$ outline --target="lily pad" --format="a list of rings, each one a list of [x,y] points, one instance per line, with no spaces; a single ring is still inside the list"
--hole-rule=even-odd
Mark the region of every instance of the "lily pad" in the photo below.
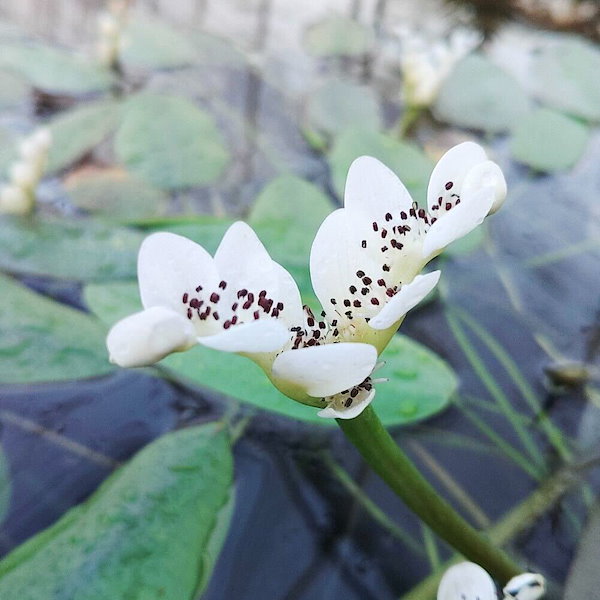
[[[307,29],[304,40],[307,51],[314,56],[326,57],[331,56],[355,56],[365,54],[369,49],[373,39],[372,31],[355,20],[339,15],[331,15]]]
[[[24,218],[4,216],[0,220],[0,269],[10,272],[87,281],[95,281],[119,279],[135,276],[137,252],[143,238],[142,234],[131,230],[89,221],[42,220],[35,218]]]
[[[452,72],[442,85],[433,109],[436,118],[456,126],[496,133],[508,130],[516,119],[530,109],[530,100],[525,92],[514,78],[480,54],[471,54],[458,63]]]
[[[228,527],[232,504],[232,459],[229,439],[221,424],[210,424],[167,434],[143,449],[126,465],[110,476],[86,502],[70,510],[54,525],[30,539],[0,562],[0,597],[28,600],[50,597],[60,600],[86,600],[97,598],[144,600],[152,598],[167,600],[195,600],[204,589]]]
[[[388,361],[381,371],[382,377],[390,377],[390,382],[378,385],[375,406],[378,413],[386,425],[406,425],[425,419],[446,407],[456,388],[457,382],[455,374],[445,362],[428,349],[404,336],[396,336],[382,355],[382,359]],[[220,352],[198,346],[189,351],[168,356],[161,364],[168,368],[174,377],[179,377],[188,383],[208,388],[259,408],[298,420],[325,425],[333,423],[317,416],[317,410],[298,403],[284,396],[274,388],[260,368],[248,359],[237,355]],[[91,310],[109,326],[125,316],[141,309],[136,283],[122,284],[91,285],[86,287],[85,298]]]
[[[119,115],[119,103],[112,101],[101,100],[83,105],[62,113],[47,123],[52,135],[52,143],[49,154],[47,172],[55,172],[65,168],[80,158],[96,146],[116,128]]]
[[[426,198],[426,191],[429,177],[433,168],[433,163],[421,150],[411,143],[399,141],[389,136],[373,131],[358,129],[348,129],[336,138],[336,142],[329,156],[329,161],[334,186],[339,196],[343,197],[346,175],[353,160],[362,155],[369,155],[378,159],[397,174],[417,202],[424,202]]]
[[[105,169],[94,169],[86,168],[71,174],[66,181],[66,188],[72,202],[79,207],[110,220],[133,223],[141,220],[166,214],[169,198],[164,192],[153,187],[137,177],[117,168]]]
[[[9,43],[0,45],[0,66],[10,68],[22,75],[35,87],[49,93],[72,95],[81,95],[108,90],[114,81],[113,77],[109,71],[71,52],[39,44],[28,45],[24,44]]]
[[[29,93],[29,86],[25,80],[18,74],[14,72],[6,70],[0,70],[0,109],[11,108],[20,104],[26,100]]]
[[[0,326],[3,333],[0,339],[0,383],[25,383],[77,379],[107,373],[114,368],[108,363],[104,340],[106,331],[95,319],[86,314],[51,300],[32,291],[4,275],[0,275],[3,308],[0,314]]]
[[[541,49],[533,61],[531,72],[532,86],[536,97],[549,106],[576,116],[593,121],[600,121],[600,86],[597,81],[600,70],[600,52],[596,46],[579,38],[569,37]]]
[[[515,159],[539,171],[551,172],[570,168],[577,162],[585,150],[590,134],[588,127],[562,114],[546,108],[540,108],[519,120],[514,129],[511,144],[511,150]]]
[[[126,65],[154,69],[162,69],[179,67],[192,64],[197,57],[196,49],[192,41],[179,31],[175,30],[164,23],[154,20],[136,18],[132,19],[123,33],[123,48],[121,52],[121,58]]]
[[[339,79],[330,79],[322,84],[319,88],[310,95],[307,106],[306,126],[308,130],[327,136],[334,136],[359,122],[365,129],[379,130],[380,120],[379,108],[373,92],[370,88]]]
[[[207,184],[218,178],[222,173],[229,160],[229,155],[217,126],[210,115],[187,100],[179,97],[144,93],[131,98],[125,105],[124,117],[116,137],[116,153],[129,170],[156,186],[165,189],[176,189]]]

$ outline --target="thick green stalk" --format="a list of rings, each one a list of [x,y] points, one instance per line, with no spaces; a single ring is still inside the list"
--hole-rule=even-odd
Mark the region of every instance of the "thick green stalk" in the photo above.
[[[346,436],[356,447],[368,463],[374,470],[406,504],[415,513],[441,538],[447,542],[468,559],[482,566],[495,578],[504,583],[523,571],[509,557],[470,525],[445,501],[425,479],[395,442],[383,426],[373,409],[370,405],[358,417],[348,420],[337,419],[338,424]]]

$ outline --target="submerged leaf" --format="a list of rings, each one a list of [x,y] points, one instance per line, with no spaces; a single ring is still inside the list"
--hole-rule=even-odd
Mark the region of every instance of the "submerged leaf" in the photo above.
[[[52,597],[58,600],[87,600],[103,598],[141,600],[160,598],[164,600],[194,600],[203,591],[228,527],[232,504],[232,459],[229,438],[222,425],[211,424],[166,434],[139,452],[131,461],[108,478],[87,502],[68,511],[58,522],[17,548],[0,563],[0,597],[35,600]]]

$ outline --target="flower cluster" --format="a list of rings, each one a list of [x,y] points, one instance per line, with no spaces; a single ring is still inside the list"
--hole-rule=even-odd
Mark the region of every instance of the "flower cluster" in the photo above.
[[[442,578],[438,589],[437,600],[498,600],[495,584],[489,574],[480,566],[471,562],[462,562],[448,569]],[[503,600],[538,600],[544,596],[546,586],[545,579],[541,575],[534,573],[523,573],[512,578],[503,589]]]
[[[125,368],[152,364],[172,352],[186,350],[196,344],[249,357],[257,363],[281,392],[302,403],[321,408],[320,417],[352,418],[361,413],[374,397],[372,374],[378,363],[378,357],[398,328],[407,312],[421,301],[437,284],[440,271],[420,274],[424,266],[454,240],[470,232],[501,205],[507,190],[500,167],[488,160],[482,147],[468,141],[448,151],[432,171],[427,194],[427,209],[418,207],[400,180],[384,165],[372,157],[357,158],[349,169],[343,207],[330,214],[319,228],[311,249],[310,266],[312,285],[323,310],[317,314],[302,304],[298,287],[289,273],[271,258],[250,227],[240,221],[230,227],[213,257],[191,240],[169,233],[153,233],[142,243],[138,260],[138,277],[143,310],[120,321],[110,330],[107,341],[111,360]]]
[[[43,128],[36,131],[22,141],[19,147],[20,159],[10,167],[10,182],[0,190],[0,213],[24,215],[32,211],[35,204],[35,191],[46,167],[48,154],[51,143],[51,135],[49,129]]]

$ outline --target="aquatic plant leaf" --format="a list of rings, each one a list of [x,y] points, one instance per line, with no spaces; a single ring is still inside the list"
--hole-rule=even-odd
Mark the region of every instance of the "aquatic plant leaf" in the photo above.
[[[113,367],[108,363],[104,342],[104,331],[101,325],[92,317],[74,309],[58,303],[36,293],[6,276],[0,274],[0,288],[2,292],[2,310],[0,314],[0,326],[2,333],[0,340],[0,383],[26,383],[84,378],[109,372]]]
[[[308,52],[313,55],[322,57],[333,56],[355,56],[364,54],[369,50],[373,36],[371,30],[354,20],[340,15],[330,15],[307,29],[304,38],[304,44]]]
[[[0,218],[0,269],[14,273],[58,277],[56,278],[90,281],[121,279],[135,276],[137,252],[143,238],[142,234],[131,230],[85,220],[73,221],[15,217],[4,216]]]
[[[348,129],[338,136],[328,158],[334,186],[339,196],[343,198],[346,177],[349,167],[353,160],[362,155],[368,155],[377,158],[398,175],[415,200],[424,205],[427,186],[434,164],[423,152],[414,145],[374,131],[359,129]]]
[[[0,70],[0,108],[4,109],[13,107],[18,105],[25,101],[29,92],[29,86],[25,80],[19,74],[9,70]]]
[[[52,134],[52,144],[50,148],[47,170],[50,173],[58,171],[67,167],[90,151],[104,139],[116,128],[119,116],[119,103],[112,101],[101,100],[81,105],[62,113],[50,120],[47,124]]]
[[[49,93],[71,95],[80,95],[107,90],[114,82],[112,74],[108,70],[88,61],[72,52],[40,44],[29,44],[6,43],[0,45],[0,66],[10,68],[22,75],[35,87]]]
[[[135,176],[119,168],[99,169],[86,168],[69,175],[65,183],[65,187],[72,202],[77,206],[97,215],[109,220],[130,223],[135,223],[148,218],[166,215],[169,199],[168,195]]]
[[[128,463],[110,476],[86,502],[70,510],[56,523],[24,543],[0,562],[0,597],[34,600],[50,596],[58,600],[89,600],[97,598],[132,599],[194,600],[204,589],[229,524],[233,498],[232,477],[233,465],[229,438],[222,424],[214,423],[166,434],[143,449]]]
[[[131,19],[123,34],[123,46],[120,56],[125,65],[153,69],[162,69],[179,67],[192,64],[198,56],[193,42],[181,32],[174,29],[162,22],[139,18]]]
[[[592,121],[600,121],[600,86],[597,81],[600,70],[600,51],[592,43],[573,37],[568,37],[541,49],[534,58],[531,71],[531,84],[536,97],[552,108]]]
[[[8,176],[8,172],[11,164],[18,159],[17,139],[11,132],[0,126],[0,177],[4,178]]]
[[[339,79],[330,79],[325,82],[309,96],[307,104],[306,129],[327,136],[334,136],[359,122],[363,128],[377,131],[380,126],[380,119],[379,108],[373,92],[370,88]]]
[[[536,170],[549,172],[567,169],[575,165],[585,150],[590,134],[588,127],[562,114],[546,108],[540,108],[521,118],[515,125],[511,142],[511,150],[515,159],[531,167]]]
[[[396,336],[381,356],[387,363],[376,376],[391,377],[389,382],[378,385],[374,406],[385,425],[402,425],[417,422],[435,414],[447,406],[456,388],[457,382],[455,374],[445,362],[425,347],[404,336]],[[327,426],[334,423],[330,420],[317,417],[317,410],[298,403],[279,393],[256,364],[240,355],[222,353],[198,345],[190,351],[171,355],[161,362],[174,376],[188,383],[208,388],[259,408],[291,418]],[[88,306],[109,327],[121,318],[141,309],[137,284],[131,283],[94,284],[86,286],[85,296]]]
[[[455,68],[442,85],[433,109],[436,118],[456,126],[496,133],[508,130],[512,125],[515,119],[529,110],[530,100],[525,92],[514,78],[483,56],[475,53],[467,56],[457,64]]]
[[[224,144],[223,139],[212,117],[184,98],[172,96],[145,93],[132,97],[125,105],[124,116],[116,137],[116,154],[129,170],[156,186],[165,189],[178,189],[210,183],[220,176],[229,160],[229,153]]]

